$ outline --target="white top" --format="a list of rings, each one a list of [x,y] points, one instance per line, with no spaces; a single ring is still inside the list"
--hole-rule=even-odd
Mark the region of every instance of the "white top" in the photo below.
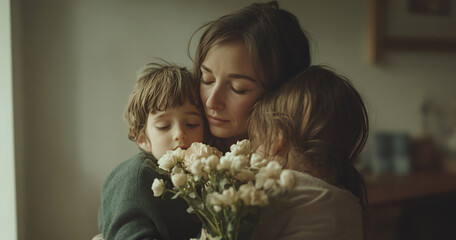
[[[271,239],[292,240],[296,239],[304,240],[332,239],[345,240],[363,240],[362,212],[361,207],[358,199],[349,191],[336,187],[325,182],[306,173],[293,171],[297,181],[297,187],[291,191],[286,195],[291,197],[284,205],[279,208],[275,209],[273,214],[265,219],[258,227],[254,239],[266,240]]]

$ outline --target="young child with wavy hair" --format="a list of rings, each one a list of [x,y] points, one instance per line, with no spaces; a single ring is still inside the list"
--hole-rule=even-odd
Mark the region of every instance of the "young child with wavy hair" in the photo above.
[[[290,198],[278,207],[271,216],[266,217],[256,230],[255,239],[345,239],[355,240],[364,238],[367,227],[366,217],[367,195],[363,178],[354,166],[361,151],[366,143],[369,128],[367,112],[361,96],[347,79],[321,66],[313,66],[298,75],[274,93],[266,96],[255,105],[249,120],[249,136],[253,145],[258,147],[258,152],[270,160],[277,161],[285,168],[294,170],[297,186],[289,194]]]
[[[197,216],[186,213],[187,205],[183,200],[179,199],[172,200],[169,195],[159,198],[154,197],[151,188],[154,178],[163,178],[156,170],[158,160],[169,150],[173,150],[177,148],[186,149],[194,142],[202,142],[204,138],[205,124],[198,92],[199,82],[187,69],[166,63],[149,63],[143,68],[138,77],[125,111],[125,118],[129,128],[128,138],[138,145],[140,152],[114,169],[105,181],[101,195],[101,205],[99,210],[98,223],[100,234],[95,239],[167,239],[188,239],[197,235],[201,229],[201,223]]]

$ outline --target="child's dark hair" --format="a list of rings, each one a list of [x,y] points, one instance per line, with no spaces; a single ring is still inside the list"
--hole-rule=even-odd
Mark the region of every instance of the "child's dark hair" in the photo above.
[[[129,126],[129,132],[128,136],[131,141],[136,141],[139,135],[144,132],[149,113],[154,113],[158,111],[164,111],[174,107],[183,105],[187,101],[201,109],[199,98],[199,81],[195,79],[190,71],[183,67],[172,65],[164,61],[161,63],[149,63],[145,65],[138,75],[134,88],[130,95],[129,100],[124,115],[125,120]]]
[[[354,166],[367,140],[369,130],[368,115],[361,96],[348,79],[333,72],[322,66],[313,66],[298,75],[277,91],[264,97],[254,107],[249,120],[249,136],[255,146],[263,145],[264,149],[271,149],[278,140],[269,136],[278,134],[284,142],[283,146],[288,156],[283,163],[284,167],[297,170],[310,169],[315,170],[323,176],[333,177],[335,184],[347,189],[359,198],[363,208],[367,207],[367,194],[364,179]]]

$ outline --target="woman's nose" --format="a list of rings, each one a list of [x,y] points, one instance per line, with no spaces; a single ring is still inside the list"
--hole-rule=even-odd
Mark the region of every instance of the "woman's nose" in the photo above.
[[[208,94],[207,97],[205,104],[207,108],[215,110],[219,110],[223,109],[224,105],[223,96],[223,92],[220,86],[215,86],[211,89],[207,90],[209,92],[205,93]]]

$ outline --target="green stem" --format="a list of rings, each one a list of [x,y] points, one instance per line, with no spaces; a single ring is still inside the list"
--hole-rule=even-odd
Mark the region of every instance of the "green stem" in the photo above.
[[[209,219],[201,210],[198,210],[199,214],[204,217],[212,229],[216,230],[220,236],[221,234],[222,236],[221,229],[219,228],[219,224],[218,226],[217,221],[215,221],[215,225],[214,226],[214,222]]]

